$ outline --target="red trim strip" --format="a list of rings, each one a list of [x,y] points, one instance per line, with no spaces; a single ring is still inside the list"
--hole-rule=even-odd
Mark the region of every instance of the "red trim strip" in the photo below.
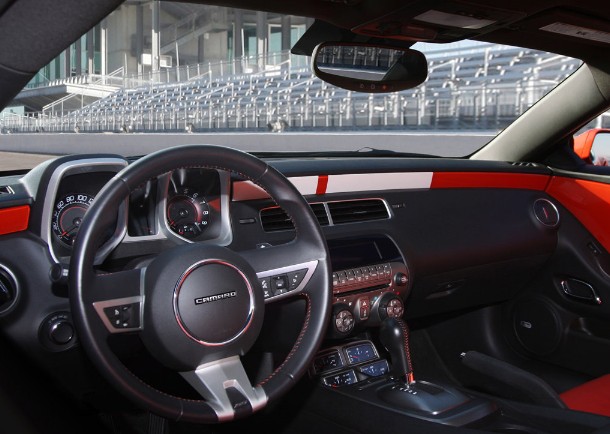
[[[556,199],[574,215],[604,247],[606,250],[610,250],[610,232],[608,229],[608,221],[610,221],[610,184],[599,183],[592,181],[571,178],[553,177],[551,180],[547,189],[547,193]]]
[[[21,206],[3,209],[0,209],[0,235],[2,235],[17,232],[27,229],[29,221],[30,207],[26,205],[25,206]]]
[[[316,195],[322,195],[326,193],[328,184],[329,176],[327,175],[320,175],[319,174],[317,187],[316,191]]]
[[[551,176],[545,175],[514,173],[465,172],[435,172],[433,176],[430,188],[512,188],[544,191]]]

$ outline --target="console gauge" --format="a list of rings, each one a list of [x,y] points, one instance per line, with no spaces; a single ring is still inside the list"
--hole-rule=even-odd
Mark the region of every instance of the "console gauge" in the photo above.
[[[193,192],[188,188],[182,188],[174,196],[169,199],[166,212],[168,225],[173,232],[183,237],[191,239],[200,235],[207,227],[209,223],[209,216],[210,214],[208,202],[204,196],[197,192]]]
[[[368,376],[373,377],[384,375],[389,372],[389,366],[387,360],[381,360],[359,367],[359,371],[364,374]]]
[[[327,354],[322,355],[315,359],[314,364],[314,372],[318,373],[343,367],[343,362],[340,355],[338,351],[334,351]]]
[[[94,199],[94,195],[82,194],[69,194],[62,197],[55,203],[51,223],[53,233],[62,244],[69,247],[73,245],[83,218],[90,205]]]
[[[345,348],[345,351],[349,364],[356,364],[368,361],[377,358],[377,355],[371,343],[364,343]]]
[[[354,384],[354,383],[358,382],[355,372],[352,370],[347,371],[328,376],[323,378],[323,381],[325,385],[333,387],[338,387],[346,385]]]

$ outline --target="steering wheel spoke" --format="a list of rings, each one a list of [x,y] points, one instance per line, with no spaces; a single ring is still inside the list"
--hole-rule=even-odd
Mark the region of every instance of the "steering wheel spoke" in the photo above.
[[[267,397],[261,386],[253,387],[238,356],[233,356],[221,360],[205,364],[192,371],[181,372],[182,377],[204,398],[209,406],[215,411],[220,422],[229,421],[252,413],[264,407],[267,402]]]
[[[140,331],[142,327],[143,301],[143,277],[146,269],[130,270],[96,275],[91,291],[87,293],[86,301],[92,305],[110,334]]]

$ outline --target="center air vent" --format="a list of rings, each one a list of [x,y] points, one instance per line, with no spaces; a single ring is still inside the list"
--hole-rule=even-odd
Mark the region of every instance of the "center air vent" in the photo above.
[[[329,219],[326,207],[324,203],[312,203],[310,205],[318,221],[321,226],[328,226],[331,220],[333,225],[347,223],[389,218],[388,208],[383,200],[379,199],[366,199],[362,200],[336,201],[327,203],[328,210],[332,219]],[[292,222],[284,210],[278,207],[271,207],[261,210],[260,217],[263,228],[266,232],[270,232],[295,229]]]
[[[388,210],[384,202],[380,199],[366,199],[362,200],[341,201],[333,202],[329,202],[328,206],[331,217],[334,224],[339,224],[389,218]]]
[[[290,230],[294,229],[292,222],[284,210],[279,207],[272,207],[261,210],[260,217],[263,228],[266,232],[271,232],[285,230]],[[312,203],[310,205],[318,221],[321,226],[327,226],[330,222],[323,203]]]

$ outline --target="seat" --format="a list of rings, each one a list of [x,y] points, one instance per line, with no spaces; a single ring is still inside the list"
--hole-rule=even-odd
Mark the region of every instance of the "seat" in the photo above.
[[[610,374],[606,374],[560,394],[561,400],[571,409],[585,412],[598,414],[610,417]]]
[[[506,362],[476,351],[469,351],[462,354],[462,363],[477,374],[469,377],[469,381],[476,387],[495,396],[516,400],[521,400],[536,404],[558,408],[565,408],[610,417],[610,373],[586,382],[563,392],[559,393],[540,377]]]

